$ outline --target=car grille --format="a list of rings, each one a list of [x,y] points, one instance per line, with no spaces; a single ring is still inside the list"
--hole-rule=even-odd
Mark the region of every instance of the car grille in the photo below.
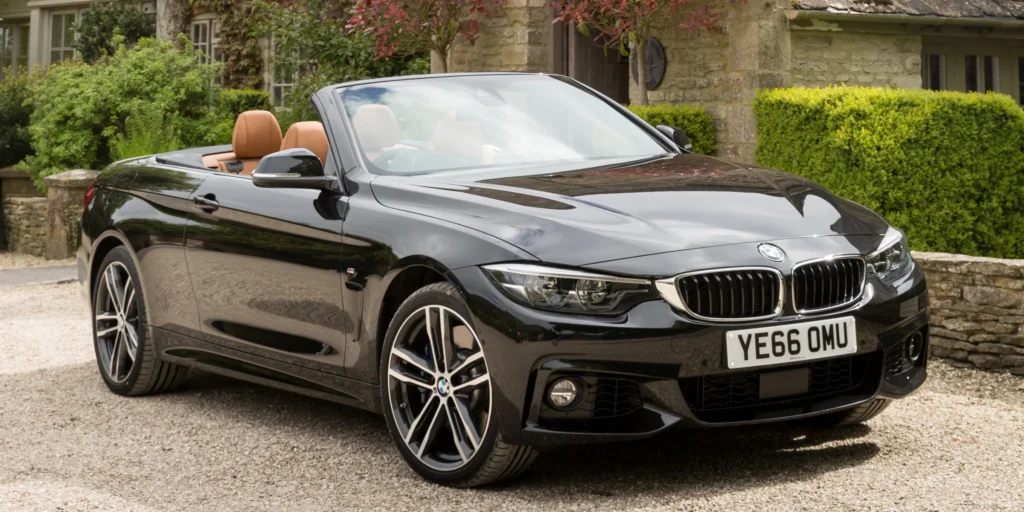
[[[907,341],[903,340],[885,349],[885,361],[886,373],[889,375],[897,375],[905,372],[909,370],[913,367],[913,363],[907,354]]]
[[[861,296],[865,277],[865,261],[859,257],[848,257],[807,263],[799,265],[793,270],[792,285],[794,309],[800,313],[810,313],[839,307],[852,303]]]
[[[781,314],[780,297],[782,286],[782,276],[775,271],[764,269],[731,269],[684,276],[678,279],[676,285],[681,298],[691,314],[699,318],[713,320],[745,320],[770,318]]]
[[[639,383],[630,380],[601,378],[597,383],[594,393],[593,418],[604,418],[621,416],[639,409],[643,404]]]
[[[830,396],[850,391],[861,385],[873,354],[849,356],[813,362],[805,365],[780,368],[784,370],[808,368],[808,393],[784,397],[760,399],[761,371],[753,371],[724,375],[693,377],[680,380],[680,385],[688,404],[693,412],[701,419],[708,419],[708,415],[720,412],[762,409],[773,405]],[[779,372],[779,368],[772,368],[766,372]]]

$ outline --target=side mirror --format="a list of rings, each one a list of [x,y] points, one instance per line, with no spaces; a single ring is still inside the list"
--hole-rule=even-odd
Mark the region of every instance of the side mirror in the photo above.
[[[252,174],[252,180],[255,186],[267,188],[290,188],[336,190],[338,181],[337,177],[325,175],[322,163],[319,158],[310,150],[303,148],[296,148],[280,151],[263,157]]]
[[[693,149],[693,146],[685,132],[681,129],[662,125],[658,125],[656,128],[663,134],[673,141],[681,150],[692,153]]]

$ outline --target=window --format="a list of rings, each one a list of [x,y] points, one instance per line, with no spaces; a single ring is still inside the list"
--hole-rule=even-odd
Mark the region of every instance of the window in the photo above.
[[[190,28],[190,37],[193,49],[200,53],[199,58],[200,62],[205,63],[209,63],[212,55],[211,40],[212,24],[211,20],[192,22]]]
[[[946,60],[944,55],[936,54],[926,54],[923,60],[924,66],[923,70],[924,82],[924,88],[937,91],[947,89],[946,78]]]
[[[29,28],[27,24],[6,23],[0,25],[0,78],[10,75],[16,75],[28,66],[28,45]]]
[[[283,106],[289,95],[294,84],[295,79],[298,75],[298,71],[294,65],[295,59],[290,56],[283,55],[279,50],[279,46],[272,41],[271,46],[273,49],[272,57],[271,90],[271,100],[273,105],[277,107]]]
[[[999,65],[999,61],[998,57],[988,56],[967,55],[965,59],[965,89],[969,92],[999,92],[999,74],[998,69]]]
[[[63,13],[55,13],[51,15],[50,36],[50,46],[49,63],[55,63],[71,59],[75,57],[74,43],[75,43],[75,27],[77,20],[77,16],[75,12],[65,12]]]
[[[1018,83],[1019,91],[1018,102],[1024,106],[1024,57],[1020,57],[1018,60]]]

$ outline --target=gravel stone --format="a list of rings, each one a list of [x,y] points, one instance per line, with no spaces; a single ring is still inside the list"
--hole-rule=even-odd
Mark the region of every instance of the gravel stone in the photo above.
[[[41,257],[26,254],[11,252],[0,251],[0,269],[34,267],[71,265],[75,263],[75,259],[47,260]]]
[[[381,417],[330,403],[195,372],[181,392],[144,398],[121,398],[107,391],[95,369],[88,317],[76,285],[14,287],[0,292],[0,510],[69,512],[101,510],[164,511],[197,510],[237,511],[434,510],[545,511],[632,510],[655,511],[696,510],[1021,510],[1024,489],[1024,378],[957,368],[933,360],[925,389],[895,404],[869,424],[841,430],[810,430],[791,424],[668,433],[642,442],[560,448],[544,453],[525,477],[501,486],[477,490],[457,490],[426,483],[407,468],[393,446]]]

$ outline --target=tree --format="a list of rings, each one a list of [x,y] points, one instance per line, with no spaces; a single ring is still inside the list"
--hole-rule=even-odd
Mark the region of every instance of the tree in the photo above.
[[[598,31],[595,41],[604,46],[618,48],[623,55],[629,55],[630,46],[636,54],[638,74],[637,80],[640,93],[640,104],[649,105],[645,62],[647,41],[655,24],[678,17],[688,0],[551,0],[551,6],[555,13],[555,22],[575,23],[582,34],[589,37],[591,27]],[[719,22],[718,14],[709,13],[706,5],[691,12],[681,26],[695,32],[702,28],[710,30]]]
[[[93,5],[83,13],[81,24],[76,27],[77,37],[75,47],[85,62],[92,63],[104,55],[110,55],[114,53],[113,39],[115,34],[121,34],[127,44],[133,45],[141,38],[155,36],[155,18],[143,12],[137,4],[121,3],[99,3]]]
[[[356,0],[347,29],[367,34],[373,38],[378,59],[426,51],[436,52],[441,58],[444,72],[448,71],[448,56],[457,37],[461,36],[472,43],[479,39],[480,19],[500,15],[507,0]]]

